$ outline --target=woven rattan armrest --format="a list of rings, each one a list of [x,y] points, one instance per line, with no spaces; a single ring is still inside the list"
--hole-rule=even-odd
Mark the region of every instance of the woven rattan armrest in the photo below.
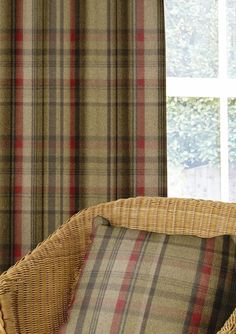
[[[147,197],[138,197],[106,203],[91,207],[74,216],[38,247],[0,277],[0,333],[15,334],[55,334],[60,326],[67,318],[67,311],[78,275],[89,243],[93,218],[100,215],[108,219],[112,225],[169,234],[179,234],[194,235],[202,237],[212,237],[227,234],[236,235],[236,204],[197,200]],[[236,333],[236,312],[234,312],[219,333]]]
[[[0,324],[0,333],[17,333],[44,334],[55,333],[63,321],[65,321],[75,279],[78,274],[82,264],[89,239],[89,232],[86,225],[83,221],[84,215],[82,213],[74,216],[51,236],[34,250],[6,272],[0,276],[0,308],[2,316],[2,327]]]

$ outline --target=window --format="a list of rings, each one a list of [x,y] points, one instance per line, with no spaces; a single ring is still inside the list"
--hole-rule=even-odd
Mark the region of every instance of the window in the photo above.
[[[167,60],[167,103],[168,155],[168,195],[176,197],[187,197],[211,199],[229,201],[236,201],[236,65],[236,0],[165,0]]]

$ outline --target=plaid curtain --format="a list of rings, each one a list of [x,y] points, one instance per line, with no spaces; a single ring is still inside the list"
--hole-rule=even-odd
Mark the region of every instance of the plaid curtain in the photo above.
[[[70,0],[0,0],[0,7],[0,225],[0,271],[4,270],[51,233],[70,216],[82,208],[101,202],[119,198],[141,195],[166,195],[166,133],[164,17],[162,0],[88,0],[84,1]]]

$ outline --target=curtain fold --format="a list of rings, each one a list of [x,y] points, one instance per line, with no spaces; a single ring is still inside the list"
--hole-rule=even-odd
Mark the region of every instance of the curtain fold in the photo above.
[[[163,1],[149,0],[103,0],[69,1],[57,0],[1,0],[0,7],[0,190],[0,272],[6,269],[45,238],[74,213],[85,207],[102,202],[119,198],[143,195],[166,196],[166,112],[165,89],[165,42]]]

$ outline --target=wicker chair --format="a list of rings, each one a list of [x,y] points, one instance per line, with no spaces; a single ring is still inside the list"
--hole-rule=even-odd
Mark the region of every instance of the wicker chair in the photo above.
[[[201,237],[212,237],[227,234],[236,235],[236,204],[199,200],[148,197],[136,197],[138,198],[123,199],[91,207],[76,214],[45,241],[6,272],[0,276],[0,334],[17,334],[44,334],[56,333],[60,326],[67,318],[67,311],[87,248],[90,242],[90,236],[93,218],[98,215],[105,217],[114,225],[168,234],[180,234],[195,235]],[[236,333],[236,309],[218,333]]]

